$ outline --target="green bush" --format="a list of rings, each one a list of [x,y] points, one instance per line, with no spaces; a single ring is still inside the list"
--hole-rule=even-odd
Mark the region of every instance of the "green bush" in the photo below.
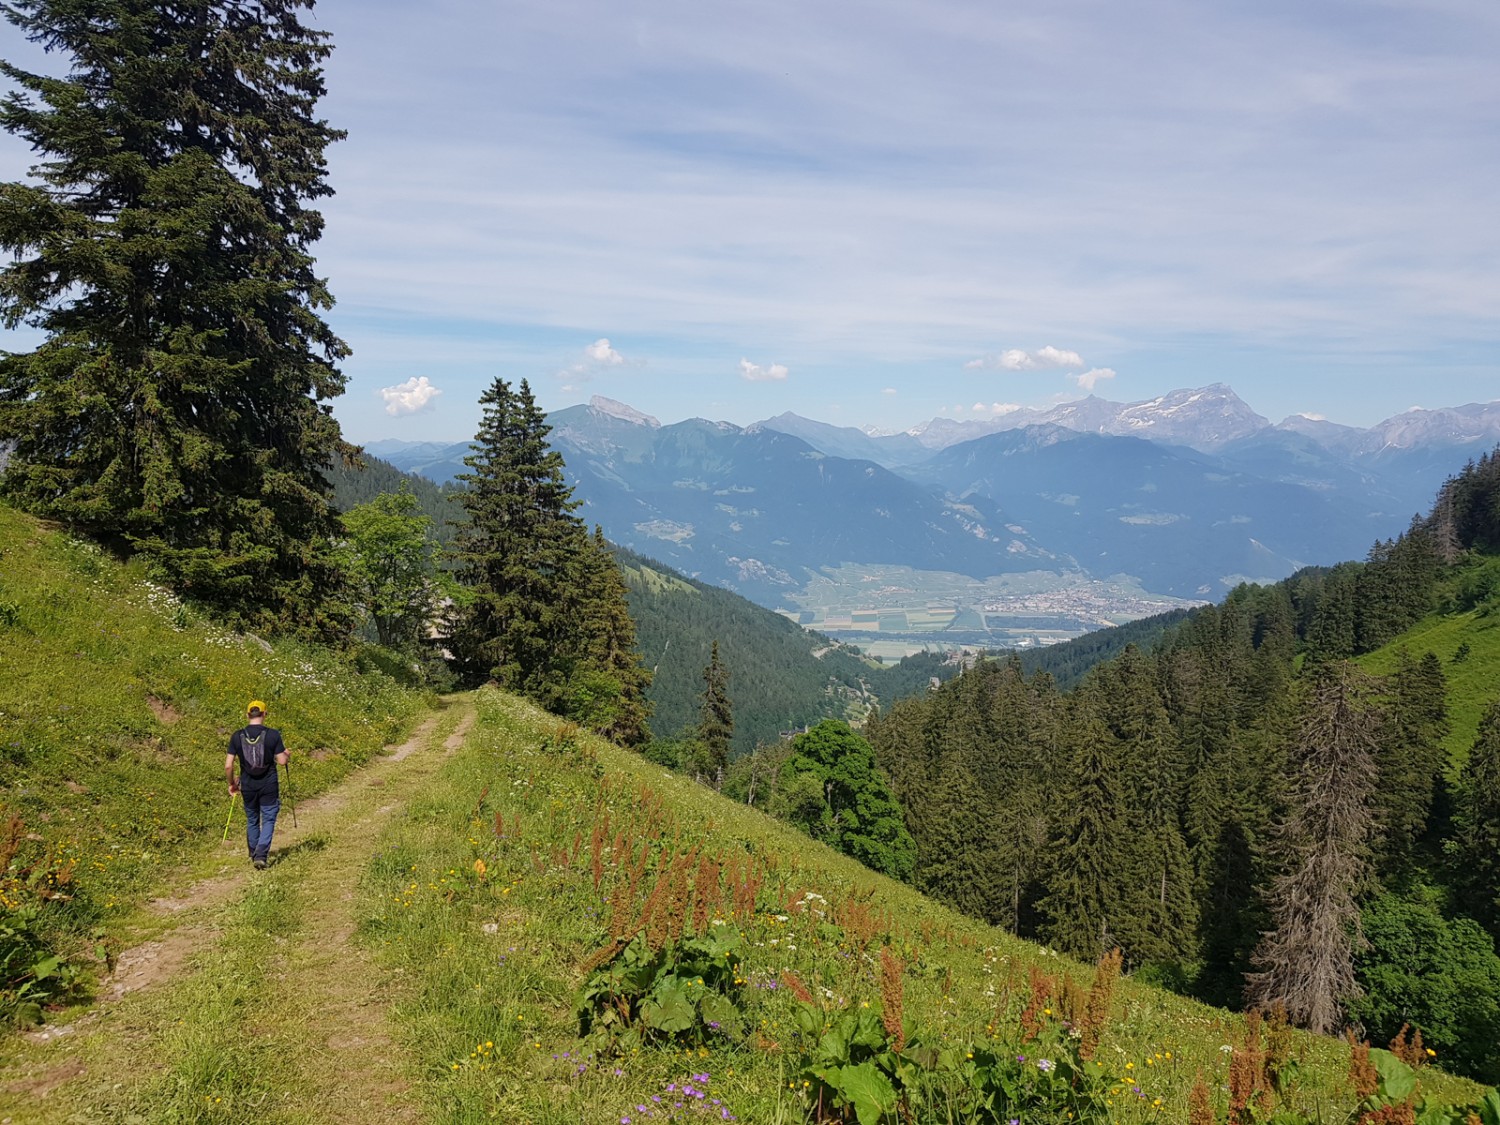
[[[745,1028],[741,1008],[744,980],[741,974],[744,940],[736,926],[718,924],[701,936],[686,938],[653,950],[644,933],[638,934],[586,980],[576,1007],[581,1035],[594,1037],[605,1048],[624,1053],[646,1044],[669,1042],[698,1047],[713,1039],[739,1039]]]
[[[1435,1050],[1444,1068],[1484,1082],[1500,1082],[1500,960],[1490,936],[1471,918],[1445,919],[1432,904],[1386,894],[1375,899],[1363,912],[1363,928],[1368,947],[1357,957],[1356,968],[1364,994],[1350,1003],[1349,1015],[1362,1023],[1373,1042],[1387,1042],[1397,1035],[1404,1023],[1419,1029],[1427,1046]]]

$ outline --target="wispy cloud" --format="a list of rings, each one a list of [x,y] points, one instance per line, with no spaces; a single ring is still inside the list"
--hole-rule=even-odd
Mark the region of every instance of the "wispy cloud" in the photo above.
[[[380,389],[379,394],[385,402],[385,413],[392,416],[413,414],[429,406],[436,397],[440,396],[443,392],[431,383],[427,376],[411,378],[402,383]]]
[[[991,354],[968,361],[964,365],[965,370],[990,370],[1023,371],[1077,368],[1087,366],[1077,351],[1061,349],[1048,345],[1034,351],[1019,349],[1008,349],[997,354]]]
[[[743,358],[739,361],[739,369],[742,379],[753,382],[778,382],[785,381],[789,374],[789,368],[782,364],[773,363],[763,367]]]
[[[1083,389],[1092,392],[1101,381],[1111,380],[1116,377],[1116,371],[1106,367],[1092,368],[1073,377],[1078,386]]]
[[[1235,384],[1265,412],[1283,413],[1400,393],[1422,371],[1424,392],[1466,402],[1488,388],[1500,351],[1500,225],[1492,220],[1500,151],[1491,141],[1500,93],[1500,15],[1482,0],[1348,6],[1163,3],[1099,8],[1070,0],[821,6],[775,0],[737,9],[656,1],[415,5],[388,0],[321,0],[314,21],[334,35],[323,114],[350,135],[333,149],[318,267],[339,300],[333,325],[399,323],[404,351],[489,353],[468,366],[422,367],[457,399],[523,351],[534,377],[584,361],[566,355],[610,328],[620,341],[650,340],[653,372],[674,351],[683,377],[661,386],[657,408],[707,413],[715,396],[762,409],[750,384],[690,375],[722,369],[726,353],[796,355],[800,379],[785,381],[785,407],[807,412],[831,398],[897,408],[976,397],[963,362],[1009,342],[1038,365],[993,371],[1086,372],[1085,365],[1046,367],[1038,343],[1131,362],[1132,389],[1145,391],[1147,353],[1171,388],[1198,370],[1191,342],[1254,348],[1258,385]],[[355,392],[337,407],[382,416],[374,390],[407,376],[366,344],[345,365]],[[1314,367],[1330,374],[1317,400],[1260,390]],[[15,138],[0,137],[0,180],[20,178],[35,157]],[[1435,390],[1434,354],[1468,355],[1467,383]],[[6,58],[55,73],[66,64],[21,41]],[[625,363],[579,373],[626,372],[637,344],[625,344]]]

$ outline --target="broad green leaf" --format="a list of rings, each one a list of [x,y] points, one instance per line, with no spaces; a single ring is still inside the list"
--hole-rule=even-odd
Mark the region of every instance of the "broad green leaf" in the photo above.
[[[696,1013],[693,1005],[681,987],[661,988],[641,1006],[641,1020],[651,1027],[669,1034],[674,1034],[688,1030],[696,1023]]]
[[[1374,1048],[1370,1053],[1371,1060],[1380,1078],[1379,1094],[1391,1102],[1402,1102],[1416,1090],[1417,1079],[1414,1071],[1389,1051]]]
[[[878,1125],[885,1115],[894,1111],[897,1103],[895,1088],[885,1074],[869,1062],[843,1068],[841,1076],[841,1092],[855,1110],[859,1125]]]

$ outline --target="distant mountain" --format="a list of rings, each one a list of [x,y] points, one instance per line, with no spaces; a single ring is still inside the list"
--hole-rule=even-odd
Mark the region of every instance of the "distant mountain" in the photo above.
[[[945,449],[915,471],[919,478],[941,485],[952,498],[976,503],[980,498],[1000,507],[1038,543],[1075,560],[1092,576],[1135,575],[1148,590],[1188,597],[1216,595],[1239,581],[1277,579],[1308,563],[1363,554],[1373,539],[1389,530],[1389,522],[1334,501],[1317,488],[1273,480],[1241,471],[1217,457],[1139,439],[1079,433],[1054,424],[995,434]]]
[[[960,503],[870,461],[828,456],[801,439],[776,430],[695,419],[663,427],[630,420],[597,402],[551,414],[552,442],[563,455],[586,521],[601,524],[611,541],[659,559],[687,573],[770,605],[785,604],[787,592],[801,590],[818,567],[846,562],[898,564],[980,577],[1022,570],[1071,569],[1071,564],[1041,547],[986,500]]]
[[[838,427],[787,414],[761,422],[761,426],[800,436],[820,451],[833,455],[860,457],[897,469],[917,464],[935,451],[992,434],[1035,426],[1057,425],[1077,432],[1138,437],[1208,452],[1271,427],[1269,420],[1256,413],[1224,383],[1178,391],[1136,403],[1116,403],[1094,395],[1044,410],[1020,407],[982,419],[935,418],[900,434],[875,435],[850,427]]]
[[[821,569],[841,564],[888,564],[981,577],[1031,571],[1105,579],[1129,574],[1155,593],[1212,598],[1239,578],[1279,579],[1300,565],[1363,555],[1373,541],[1396,535],[1456,468],[1500,442],[1500,402],[1433,410],[1410,410],[1367,429],[1300,414],[1273,425],[1221,383],[1128,404],[1092,396],[1043,410],[1021,408],[979,419],[938,418],[903,433],[881,434],[785,414],[745,427],[696,419],[668,425],[621,402],[600,397],[550,415],[553,442],[564,456],[586,520],[601,524],[611,540],[770,606],[782,607]],[[463,471],[469,443],[388,441],[367,447],[399,468],[441,482]]]
[[[1203,388],[1178,390],[1151,400],[1128,404],[1117,404],[1092,396],[1078,402],[1063,404],[1047,412],[1040,421],[1083,432],[1144,438],[1161,443],[1185,446],[1201,451],[1210,451],[1270,427],[1270,421],[1256,413],[1226,384],[1213,384]]]
[[[894,469],[918,463],[930,455],[930,449],[909,433],[875,436],[857,428],[837,426],[804,418],[793,413],[784,413],[756,424],[760,428],[773,430],[801,438],[814,448],[825,454],[859,460],[868,460]]]
[[[470,453],[470,441],[451,443],[383,440],[367,443],[363,448],[403,472],[415,474],[439,484],[447,482],[467,470],[462,459]]]

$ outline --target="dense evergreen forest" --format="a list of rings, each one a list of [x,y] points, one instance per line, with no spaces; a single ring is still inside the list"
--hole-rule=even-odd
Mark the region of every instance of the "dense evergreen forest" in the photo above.
[[[1059,644],[1024,650],[1019,653],[1022,669],[1028,674],[1047,672],[1060,690],[1066,690],[1078,684],[1092,667],[1122,653],[1127,646],[1149,647],[1190,616],[1193,610],[1180,608],[1113,627],[1098,630]]]
[[[914,883],[947,903],[1087,959],[1117,947],[1135,973],[1221,1004],[1281,1005],[1302,1025],[1329,1032],[1352,1022],[1380,1042],[1410,1022],[1451,1067],[1491,1082],[1500,1074],[1500,664],[1477,739],[1465,755],[1449,756],[1445,662],[1432,652],[1397,651],[1392,674],[1373,677],[1349,659],[1384,646],[1433,610],[1471,613],[1485,630],[1500,622],[1500,455],[1497,451],[1446,482],[1432,511],[1397,540],[1377,543],[1365,562],[1305,571],[1271,587],[1239,587],[1220,605],[1196,610],[1149,648],[1131,644],[1064,695],[1049,672],[1028,673],[1019,657],[985,662],[928,695],[899,702],[870,723],[867,732],[918,846]]]
[[[777,742],[784,733],[829,718],[861,720],[870,709],[928,689],[932,678],[950,678],[958,669],[939,654],[917,654],[890,666],[867,661],[858,651],[806,630],[787,619],[726,590],[690,579],[655,561],[616,546],[613,550],[624,576],[643,660],[652,671],[652,728],[659,736],[678,737],[698,723],[704,670],[709,663],[711,646],[717,641],[730,677],[728,691],[734,706],[733,755],[747,754],[760,743]]]

